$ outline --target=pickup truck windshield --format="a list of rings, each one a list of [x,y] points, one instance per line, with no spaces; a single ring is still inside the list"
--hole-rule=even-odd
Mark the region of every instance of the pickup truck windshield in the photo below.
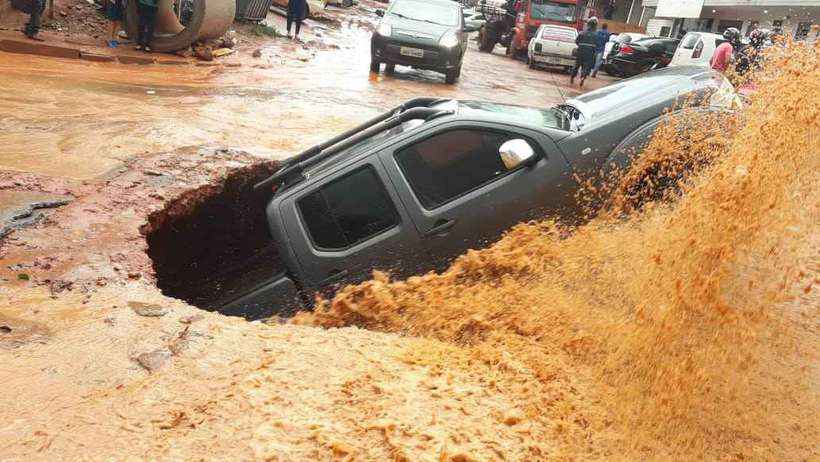
[[[515,122],[523,122],[547,128],[552,128],[562,130],[569,130],[568,120],[563,112],[555,108],[544,109],[529,107],[486,102],[470,101],[462,101],[458,103],[459,105],[459,112],[468,114],[471,113],[479,114],[484,113],[491,113],[495,115],[503,115]]]
[[[575,4],[558,3],[546,0],[532,0],[531,12],[531,16],[533,19],[544,20],[550,20],[564,22],[573,22],[575,18]]]
[[[449,5],[442,3],[436,3],[414,0],[397,0],[388,11],[388,13],[404,18],[448,26],[455,26],[459,24],[459,11],[456,3]]]

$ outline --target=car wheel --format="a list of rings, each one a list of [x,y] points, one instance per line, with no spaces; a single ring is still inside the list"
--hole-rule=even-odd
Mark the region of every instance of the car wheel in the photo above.
[[[527,64],[530,69],[536,69],[536,65],[534,61],[528,57],[527,60]]]
[[[380,62],[373,60],[372,59],[370,66],[370,71],[374,73],[378,73],[380,70]]]
[[[385,66],[385,73],[389,74],[393,74],[395,70],[395,64],[390,63],[386,63]]]

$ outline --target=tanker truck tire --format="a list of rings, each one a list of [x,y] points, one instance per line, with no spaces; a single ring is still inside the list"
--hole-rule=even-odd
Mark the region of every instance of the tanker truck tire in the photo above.
[[[194,0],[193,12],[187,26],[179,33],[171,35],[157,34],[149,45],[154,51],[163,52],[172,52],[184,49],[198,41],[219,38],[227,32],[234,20],[236,5],[236,0]],[[138,33],[139,21],[137,7],[137,0],[127,1],[125,20],[125,28],[129,38],[136,41]]]

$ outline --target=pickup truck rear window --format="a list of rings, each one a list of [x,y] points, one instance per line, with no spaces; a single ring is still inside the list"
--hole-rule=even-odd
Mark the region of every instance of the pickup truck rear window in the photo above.
[[[399,224],[398,214],[392,201],[372,166],[368,165],[331,182],[302,198],[298,202],[299,211],[315,247],[327,250],[341,250],[366,240]]]

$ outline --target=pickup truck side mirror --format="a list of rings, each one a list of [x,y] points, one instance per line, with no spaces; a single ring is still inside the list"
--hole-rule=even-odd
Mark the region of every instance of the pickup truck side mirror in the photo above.
[[[385,13],[385,11],[381,9],[376,9],[375,12],[376,15],[380,17],[383,17]]]
[[[535,151],[529,143],[522,139],[512,139],[502,144],[499,149],[499,154],[505,166],[508,170],[512,170],[522,165],[531,166],[537,161],[537,157]]]

